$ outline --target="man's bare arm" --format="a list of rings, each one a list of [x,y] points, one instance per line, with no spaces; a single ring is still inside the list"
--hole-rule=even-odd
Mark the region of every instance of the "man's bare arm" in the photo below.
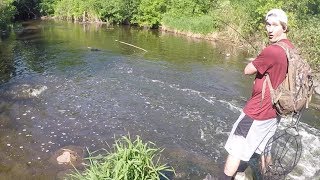
[[[244,70],[244,74],[249,75],[254,74],[258,71],[257,70],[253,64],[252,63],[251,61],[250,63],[248,63]]]

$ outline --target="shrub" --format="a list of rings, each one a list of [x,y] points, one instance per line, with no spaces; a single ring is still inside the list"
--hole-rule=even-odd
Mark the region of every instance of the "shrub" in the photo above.
[[[151,27],[158,27],[162,18],[162,16],[166,11],[166,0],[141,0],[141,2],[139,5],[137,13],[133,15],[133,22],[139,24],[140,26]]]

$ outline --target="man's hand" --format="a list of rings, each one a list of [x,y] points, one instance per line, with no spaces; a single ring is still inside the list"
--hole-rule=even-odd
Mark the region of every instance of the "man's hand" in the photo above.
[[[247,75],[255,74],[257,71],[257,70],[253,64],[252,63],[251,61],[250,63],[248,63],[244,70],[244,74]]]

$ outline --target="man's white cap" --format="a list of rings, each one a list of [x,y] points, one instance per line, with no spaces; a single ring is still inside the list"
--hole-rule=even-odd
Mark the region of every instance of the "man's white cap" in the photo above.
[[[274,9],[270,10],[267,14],[265,18],[266,22],[268,19],[268,17],[272,16],[278,18],[278,20],[286,24],[288,24],[288,18],[286,14],[283,10],[279,9]]]

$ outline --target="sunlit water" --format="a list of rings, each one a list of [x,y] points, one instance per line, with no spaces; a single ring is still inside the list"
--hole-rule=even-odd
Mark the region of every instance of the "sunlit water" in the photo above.
[[[175,179],[203,179],[208,172],[215,175],[221,171],[227,154],[223,147],[232,126],[246,100],[250,95],[252,78],[242,75],[242,70],[248,61],[243,53],[235,53],[233,49],[222,44],[176,36],[171,34],[125,27],[99,27],[53,22],[34,22],[23,27],[18,26],[11,35],[0,43],[1,56],[0,115],[0,179],[34,178],[43,179],[54,179],[60,171],[66,170],[53,165],[49,160],[55,151],[69,145],[81,146],[92,151],[102,148],[106,148],[123,135],[140,135],[145,142],[150,141],[165,149],[162,153],[162,160],[175,168],[177,174]],[[301,127],[303,154],[296,168],[286,179],[319,179],[320,173],[320,133],[319,112],[311,108],[303,115]],[[148,51],[146,52],[119,42],[131,43]],[[319,97],[315,97],[315,101],[319,101]]]

